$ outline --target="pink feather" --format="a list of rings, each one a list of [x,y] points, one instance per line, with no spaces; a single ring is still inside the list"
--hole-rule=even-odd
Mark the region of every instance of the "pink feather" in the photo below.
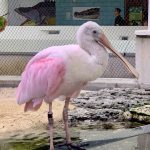
[[[51,99],[49,98],[54,96],[53,95],[62,82],[65,74],[65,65],[64,61],[60,58],[52,57],[43,57],[44,55],[37,56],[39,57],[36,56],[32,59],[31,60],[26,67],[25,70],[22,75],[22,79],[18,87],[17,92],[17,103],[21,105],[22,104],[26,103],[24,111],[31,110],[35,110],[39,109],[42,103],[43,99]]]

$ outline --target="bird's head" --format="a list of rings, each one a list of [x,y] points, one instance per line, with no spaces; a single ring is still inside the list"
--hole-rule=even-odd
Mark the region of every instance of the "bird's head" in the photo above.
[[[102,30],[102,27],[97,24],[96,22],[89,21],[80,26],[77,32],[77,41],[80,46],[84,49],[85,45],[85,43],[89,43],[86,45],[92,45],[92,43],[98,44],[102,45],[107,48],[113,53],[118,56],[123,63],[124,63],[128,70],[132,72],[135,77],[138,78],[139,75],[138,74],[134,67],[116,50],[113,47],[107,38]]]
[[[96,23],[91,21],[89,21],[80,26],[77,32],[77,41],[79,44],[80,45],[84,44],[84,40],[86,42],[90,42],[91,45],[91,42],[98,42],[100,37],[98,36],[100,36],[102,32],[102,28]]]

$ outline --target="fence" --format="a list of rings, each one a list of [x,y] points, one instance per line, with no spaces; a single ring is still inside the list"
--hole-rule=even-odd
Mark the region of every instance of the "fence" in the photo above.
[[[28,1],[20,0],[8,0],[8,13],[7,17],[9,26],[7,27],[5,31],[0,34],[0,75],[20,75],[29,59],[33,56],[39,51],[50,46],[55,45],[60,45],[76,43],[75,36],[77,30],[79,25],[80,25],[88,20],[92,20],[97,22],[102,25],[103,30],[108,38],[111,42],[114,47],[126,57],[133,66],[135,65],[135,36],[134,34],[135,30],[146,29],[147,15],[147,1],[127,0],[122,1],[118,0],[111,1],[111,0],[106,1],[100,0],[87,1],[83,0],[58,0],[54,1],[50,0],[44,0],[46,1],[38,0],[33,1],[27,0]],[[110,54],[109,64],[105,72],[102,77],[111,78],[119,77],[123,78],[127,78],[132,77],[126,69],[114,55]],[[121,19],[116,19],[113,13],[120,13],[116,10],[121,10],[121,15],[124,21],[124,25],[128,26],[114,26],[115,21],[117,25],[123,25]],[[118,20],[122,23],[116,21]]]

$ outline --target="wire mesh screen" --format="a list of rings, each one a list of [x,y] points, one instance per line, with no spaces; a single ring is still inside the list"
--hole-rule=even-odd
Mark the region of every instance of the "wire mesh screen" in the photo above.
[[[134,34],[135,30],[146,29],[148,17],[147,12],[147,0],[115,0],[113,1],[109,0],[105,1],[101,0],[97,1],[98,0],[89,1],[91,0],[79,0],[34,0],[35,1],[27,0],[2,0],[1,7],[0,16],[5,16],[8,22],[8,26],[0,35],[0,58],[0,75],[20,75],[28,61],[38,52],[48,47],[55,45],[76,44],[76,32],[79,26],[85,22],[91,20],[96,22],[101,25],[104,32],[114,47],[126,57],[133,66],[135,66],[135,36]],[[109,64],[105,72],[102,77],[109,78],[122,78],[133,77],[126,69],[123,65],[114,55],[110,54]]]

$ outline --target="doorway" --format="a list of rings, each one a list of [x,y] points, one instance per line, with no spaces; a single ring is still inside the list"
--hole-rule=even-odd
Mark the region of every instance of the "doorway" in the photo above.
[[[126,25],[133,26],[140,26],[147,25],[148,17],[148,0],[125,0],[125,15]]]

